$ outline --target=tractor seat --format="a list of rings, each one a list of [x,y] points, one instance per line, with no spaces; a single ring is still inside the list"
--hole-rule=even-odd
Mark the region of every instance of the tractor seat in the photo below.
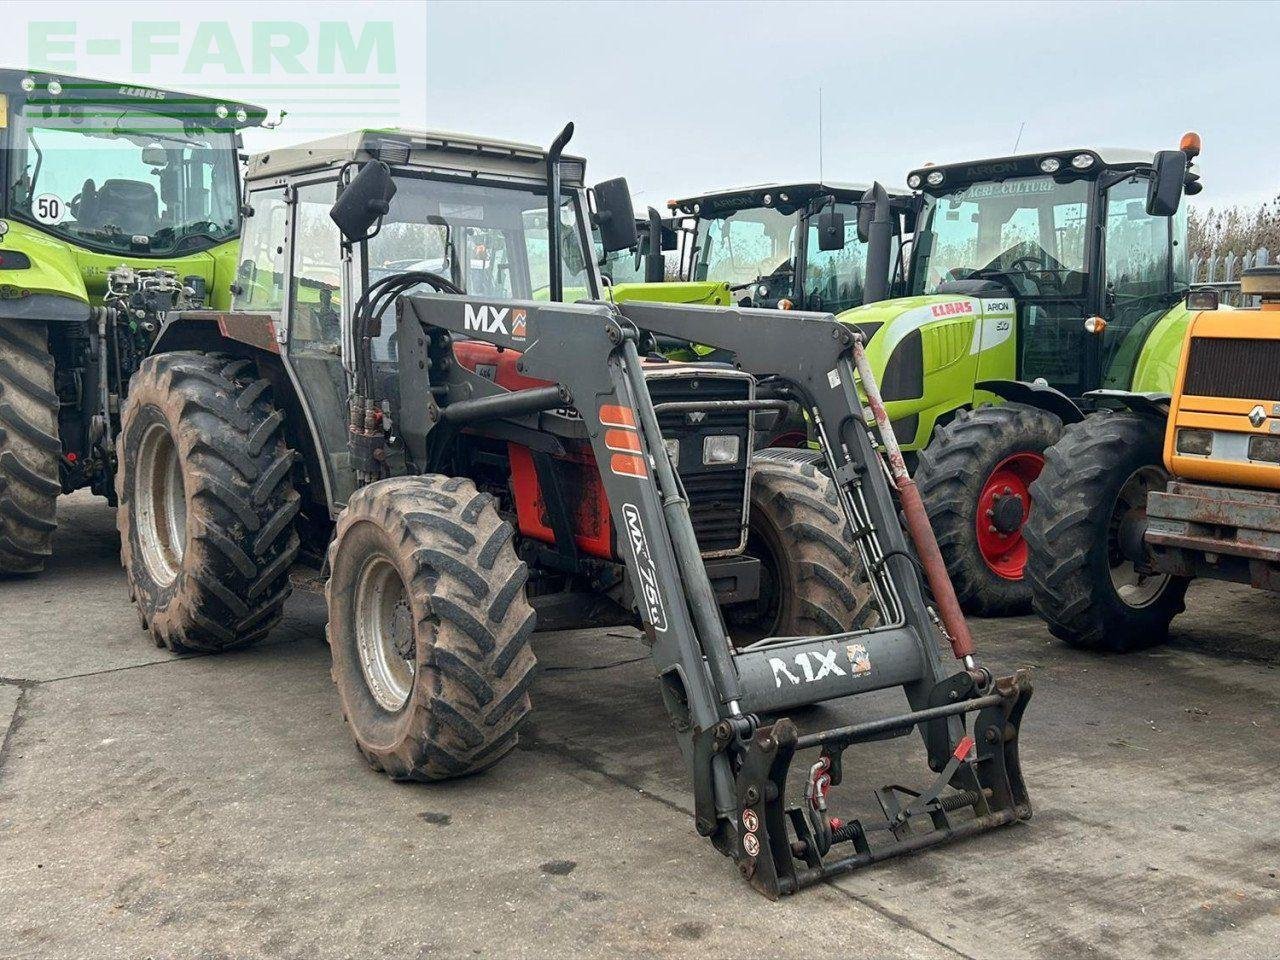
[[[158,195],[154,186],[148,182],[119,179],[108,179],[98,187],[95,219],[103,226],[114,225],[127,234],[149,235],[155,232],[159,224]]]

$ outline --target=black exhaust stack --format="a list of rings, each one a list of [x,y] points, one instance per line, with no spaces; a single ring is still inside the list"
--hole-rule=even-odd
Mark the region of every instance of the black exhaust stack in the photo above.
[[[655,208],[648,207],[648,223],[649,245],[645,258],[644,278],[646,283],[655,283],[662,282],[665,278],[665,260],[662,248],[662,232],[663,228],[661,216]]]
[[[873,303],[887,299],[889,292],[892,242],[894,232],[889,197],[885,188],[877,181],[866,191],[859,204],[858,239],[867,244],[866,261],[866,272],[863,303]]]
[[[559,214],[560,198],[560,159],[564,148],[570,140],[574,131],[574,124],[569,122],[551,144],[546,156],[548,231],[548,261],[550,276],[549,295],[552,302],[563,302],[563,286],[560,239],[561,227]]]

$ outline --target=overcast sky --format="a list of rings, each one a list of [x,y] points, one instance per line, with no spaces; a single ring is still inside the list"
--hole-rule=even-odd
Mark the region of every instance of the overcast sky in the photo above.
[[[29,43],[6,45],[4,64],[24,67],[36,54],[53,55],[71,72],[234,96],[291,111],[282,129],[253,135],[251,149],[372,123],[428,126],[547,143],[568,119],[578,127],[571,149],[587,156],[592,179],[626,174],[639,202],[661,205],[668,197],[721,186],[819,175],[818,92],[823,100],[822,165],[826,178],[902,184],[908,169],[921,163],[1007,154],[1021,135],[1020,151],[1082,146],[1173,147],[1188,128],[1204,137],[1202,206],[1270,199],[1280,192],[1280,125],[1276,121],[1274,51],[1280,37],[1280,6],[1272,3],[882,3],[468,2],[296,3],[259,1],[208,5],[59,3],[56,15],[71,25],[66,31],[31,25],[42,12],[29,4],[8,13]],[[389,20],[393,59],[370,59],[356,72],[327,68],[317,58],[323,21],[348,21],[355,38],[365,22]],[[300,70],[255,69],[254,30],[298,33]],[[235,39],[236,57],[197,34],[200,22],[213,22]],[[98,38],[118,38],[117,48],[89,43]]]

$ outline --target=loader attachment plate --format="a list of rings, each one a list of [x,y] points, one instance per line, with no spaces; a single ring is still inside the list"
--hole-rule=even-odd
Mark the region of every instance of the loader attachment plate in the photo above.
[[[740,871],[756,890],[773,899],[884,860],[1030,818],[1031,810],[1018,759],[1018,729],[1033,687],[1026,672],[996,680],[984,694],[971,685],[967,697],[936,707],[803,736],[786,717],[757,729],[742,742],[742,760],[737,782],[740,813],[735,854]],[[929,784],[917,790],[892,784],[876,791],[880,816],[843,820],[826,815],[825,788],[839,782],[842,754],[849,747],[924,726],[926,737],[946,730],[946,718],[976,713],[972,734],[964,734],[951,750],[950,758]],[[817,765],[826,777],[821,811],[814,796],[806,796],[804,805],[787,803],[788,774],[798,750],[817,747],[822,753]]]

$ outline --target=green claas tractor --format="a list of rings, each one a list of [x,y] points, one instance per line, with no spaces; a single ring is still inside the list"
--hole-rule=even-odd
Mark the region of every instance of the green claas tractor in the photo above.
[[[119,407],[128,383],[168,310],[201,306],[227,307],[235,269],[241,218],[238,155],[241,129],[263,123],[262,108],[138,86],[9,69],[0,70],[0,405],[0,574],[39,572],[50,556],[57,496],[86,486],[114,501],[114,445]]]
[[[727,284],[738,306],[791,308],[838,313],[865,302],[870,238],[855,230],[861,205],[872,203],[878,195],[886,205],[891,223],[889,259],[894,281],[902,282],[904,240],[910,236],[916,204],[910,194],[887,192],[877,185],[802,182],[774,183],[716,191],[672,201],[668,204],[682,232],[680,277],[693,282],[715,281]],[[889,294],[901,291],[891,283]]]
[[[957,592],[968,612],[999,616],[1029,611],[1031,592],[1024,576],[1028,547],[1021,533],[1030,508],[1029,488],[1044,466],[1044,451],[1057,440],[1065,424],[1080,422],[1098,403],[1095,390],[1169,393],[1189,315],[1181,301],[1188,287],[1186,224],[1177,200],[1201,189],[1190,162],[1199,152],[1199,138],[1189,133],[1177,151],[1067,149],[925,167],[910,173],[907,184],[918,193],[917,228],[909,259],[907,296],[857,307],[838,316],[868,336],[868,356],[880,379],[895,435],[909,456]],[[887,287],[887,278],[868,276],[867,284]]]

